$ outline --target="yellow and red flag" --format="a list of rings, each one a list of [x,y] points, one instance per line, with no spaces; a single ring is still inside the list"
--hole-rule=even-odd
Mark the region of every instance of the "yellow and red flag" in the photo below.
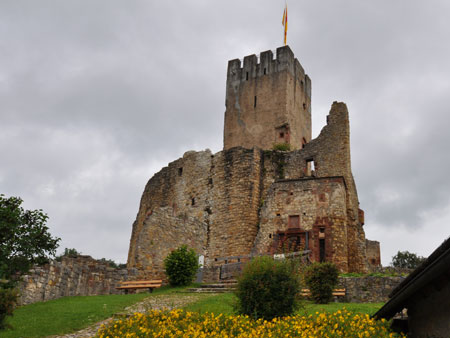
[[[286,2],[283,15],[282,24],[284,27],[284,45],[286,45],[287,36],[288,22],[287,4]]]

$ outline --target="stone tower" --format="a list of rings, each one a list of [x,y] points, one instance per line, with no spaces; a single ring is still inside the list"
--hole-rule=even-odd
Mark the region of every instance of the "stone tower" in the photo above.
[[[272,51],[265,51],[260,54],[259,63],[256,54],[244,57],[242,68],[240,59],[230,60],[228,64],[226,90],[226,106],[224,130],[224,150],[239,146],[250,149],[256,147],[263,149],[272,149],[274,144],[283,143],[289,143],[292,149],[300,149],[311,140],[311,81],[289,47],[285,46],[276,49],[276,56],[274,60]]]

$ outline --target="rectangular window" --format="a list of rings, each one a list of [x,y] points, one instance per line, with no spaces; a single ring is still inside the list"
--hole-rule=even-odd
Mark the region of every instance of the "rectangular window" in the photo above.
[[[246,72],[246,79],[248,82],[249,76],[249,72]]]
[[[320,249],[319,256],[319,260],[320,262],[324,262],[325,260],[325,239],[319,239],[319,251]]]
[[[257,103],[257,96],[255,96],[254,99],[254,107],[256,107]]]

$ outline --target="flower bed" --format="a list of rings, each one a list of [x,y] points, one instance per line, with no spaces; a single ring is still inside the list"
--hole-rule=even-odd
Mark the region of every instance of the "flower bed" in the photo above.
[[[169,312],[157,311],[152,311],[148,314],[135,313],[132,317],[119,319],[100,329],[96,337],[101,338],[130,337],[178,337],[219,337],[224,338],[238,337],[242,338],[259,337],[284,337],[347,337],[351,338],[372,337],[405,337],[390,331],[388,322],[384,320],[376,321],[365,314],[355,314],[343,309],[331,314],[323,313],[307,316],[293,316],[275,319],[271,321],[253,320],[246,316],[232,316],[216,315],[211,313],[201,314],[194,312],[188,312],[178,309]]]

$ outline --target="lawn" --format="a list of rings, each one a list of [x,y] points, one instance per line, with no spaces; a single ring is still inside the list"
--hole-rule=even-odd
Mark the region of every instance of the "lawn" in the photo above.
[[[332,313],[345,308],[349,311],[353,312],[366,313],[370,315],[374,314],[379,309],[383,306],[384,303],[331,303],[324,305],[315,304],[310,301],[304,301],[297,313],[301,315],[306,315],[313,314],[317,312],[323,312]],[[226,293],[215,296],[212,296],[192,304],[187,305],[184,309],[188,311],[193,311],[202,313],[209,312],[214,313],[233,314],[233,304],[236,300],[236,297],[230,293]]]
[[[66,297],[44,302],[40,302],[20,307],[15,310],[13,317],[9,317],[8,322],[13,328],[0,333],[0,337],[4,338],[23,337],[42,337],[73,332],[110,317],[124,308],[137,302],[149,296],[148,292],[138,294],[120,295],[82,296]]]
[[[124,308],[152,295],[170,294],[182,292],[186,287],[179,287],[175,288],[166,286],[154,290],[152,294],[146,293],[123,295],[78,296],[70,297],[65,297],[49,301],[36,303],[20,307],[15,310],[13,317],[8,317],[8,323],[14,328],[0,332],[0,337],[4,338],[25,337],[30,338],[64,334],[74,332],[84,328],[90,325],[108,318],[117,313],[120,313]],[[198,286],[196,283],[188,287],[194,287]]]

